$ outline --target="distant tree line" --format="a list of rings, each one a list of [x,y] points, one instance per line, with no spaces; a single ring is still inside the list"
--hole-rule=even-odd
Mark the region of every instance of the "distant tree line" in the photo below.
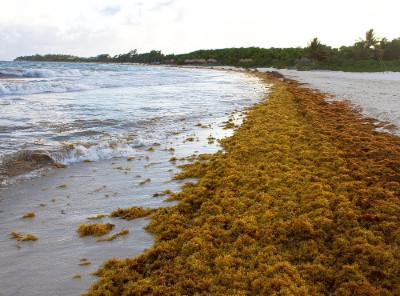
[[[373,29],[367,31],[364,38],[360,38],[351,46],[343,46],[339,48],[333,48],[324,44],[317,38],[310,40],[306,48],[261,48],[257,47],[216,49],[210,50],[199,50],[189,53],[177,55],[173,54],[165,55],[159,50],[153,50],[147,53],[139,53],[136,49],[124,54],[112,56],[108,54],[101,54],[95,57],[85,58],[68,55],[56,54],[26,56],[18,57],[17,61],[85,62],[116,63],[174,64],[179,65],[191,64],[222,65],[250,67],[261,67],[294,68],[301,70],[320,69],[359,71],[368,70],[376,71],[385,70],[400,71],[400,37],[390,41],[386,38],[378,38]]]
[[[39,61],[60,62],[79,62],[83,60],[85,58],[81,58],[76,56],[60,54],[49,54],[43,55],[35,54],[37,55],[27,56],[21,56],[16,58],[15,61]]]
[[[15,61],[37,61],[60,62],[88,62],[111,63],[163,63],[165,59],[165,55],[162,54],[161,51],[155,50],[145,53],[139,54],[136,49],[124,54],[116,55],[113,57],[108,54],[101,54],[95,57],[91,57],[87,58],[61,54],[52,54],[40,55],[38,54],[30,56],[21,56],[16,58]]]

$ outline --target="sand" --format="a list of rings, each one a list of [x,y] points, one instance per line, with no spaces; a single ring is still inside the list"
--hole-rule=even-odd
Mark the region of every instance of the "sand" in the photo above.
[[[0,295],[78,295],[85,292],[98,277],[89,274],[96,270],[106,260],[115,257],[119,258],[134,257],[153,245],[154,237],[143,229],[149,222],[146,217],[128,221],[117,218],[105,217],[99,220],[89,220],[85,218],[103,214],[109,214],[118,208],[137,206],[156,208],[175,204],[163,200],[169,196],[153,197],[154,194],[166,190],[178,191],[184,181],[175,181],[171,178],[180,170],[177,166],[186,162],[182,158],[201,153],[213,153],[221,148],[217,142],[209,143],[208,137],[222,138],[232,134],[232,130],[226,130],[221,127],[223,120],[227,120],[228,116],[213,122],[203,122],[203,124],[211,124],[211,128],[196,127],[189,132],[171,136],[167,144],[160,146],[154,146],[154,151],[149,151],[145,148],[136,155],[135,159],[130,161],[126,158],[75,164],[63,169],[54,169],[47,172],[45,176],[35,179],[22,181],[8,188],[0,190]],[[111,234],[117,233],[124,228],[129,229],[129,233],[112,241],[98,242],[96,237],[80,237],[76,230],[81,223],[111,223],[116,225]],[[21,242],[10,238],[13,230],[25,235],[31,233],[38,237],[38,241]],[[27,212],[35,212],[35,218],[21,218]],[[80,265],[82,257],[92,264]],[[169,161],[172,156],[178,158],[176,162]],[[72,278],[78,273],[82,277]],[[193,141],[186,140],[193,137]],[[172,146],[175,150],[169,150]]]
[[[75,230],[80,223],[86,222],[86,217],[109,212],[117,207],[126,207],[134,205],[153,207],[168,205],[160,199],[152,198],[152,194],[167,189],[178,190],[181,183],[170,180],[177,169],[168,159],[174,154],[178,157],[189,156],[202,147],[211,130],[199,130],[195,136],[203,140],[183,143],[187,135],[179,135],[171,145],[178,149],[173,153],[161,150],[166,147],[156,148],[157,155],[143,151],[142,158],[130,163],[125,159],[80,164],[56,171],[42,178],[24,182],[8,190],[0,191],[0,227],[1,231],[0,284],[3,295],[14,295],[27,294],[34,295],[55,294],[61,290],[68,294],[78,294],[84,292],[96,278],[90,275],[103,261],[111,257],[135,256],[153,244],[153,237],[141,229],[149,222],[144,219],[127,222],[117,219],[104,218],[102,221],[116,224],[115,232],[128,227],[131,234],[112,242],[98,243],[92,238],[79,238]],[[391,123],[400,128],[400,100],[399,91],[400,73],[351,73],[320,71],[302,72],[290,70],[279,70],[284,76],[306,83],[306,87],[314,88],[331,95],[332,100],[348,100],[366,116]],[[19,243],[23,248],[16,248],[18,242],[9,238],[9,234],[12,230],[37,234],[39,241]],[[33,210],[37,217],[30,219],[21,219],[22,215]],[[131,186],[132,180],[138,184],[147,178],[151,177],[152,181],[142,186]],[[88,259],[93,264],[85,266],[78,266],[81,257]],[[218,145],[211,145],[205,151],[210,152],[218,150]],[[117,166],[132,167],[131,171],[117,170]],[[73,274],[82,274],[82,279],[72,279]],[[152,157],[148,160],[144,157],[148,154]],[[67,188],[57,187],[65,183]],[[263,72],[272,69],[258,69]],[[225,136],[220,130],[220,137]],[[41,207],[41,202],[47,206]],[[398,129],[395,133],[400,134]]]
[[[348,101],[357,108],[359,108],[361,112],[364,116],[374,118],[380,121],[392,124],[398,128],[392,132],[400,136],[400,72],[378,73],[358,73],[334,71],[301,71],[282,69],[276,71],[289,78],[305,83],[307,87],[320,90],[320,91],[331,95],[331,99],[341,101]],[[277,70],[271,68],[259,68],[258,70],[262,72]]]

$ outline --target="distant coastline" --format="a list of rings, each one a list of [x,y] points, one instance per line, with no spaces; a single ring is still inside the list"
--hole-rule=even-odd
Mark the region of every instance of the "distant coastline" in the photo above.
[[[136,49],[124,54],[112,56],[108,54],[101,54],[94,57],[81,57],[63,54],[52,54],[24,56],[17,57],[14,61],[57,62],[84,62],[107,63],[133,63],[157,65],[175,65],[228,66],[248,68],[265,67],[273,67],[278,69],[317,70],[327,70],[351,72],[384,72],[389,71],[400,72],[400,37],[390,41],[386,38],[376,38],[373,28],[365,33],[365,39],[359,38],[352,46],[342,46],[338,48],[333,48],[324,44],[317,38],[311,39],[306,47],[286,48],[261,48],[257,47],[213,49],[204,49],[182,54],[163,54],[160,49],[140,54]]]

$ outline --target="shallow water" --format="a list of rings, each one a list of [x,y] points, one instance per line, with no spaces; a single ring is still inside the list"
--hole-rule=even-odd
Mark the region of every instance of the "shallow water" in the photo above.
[[[0,153],[0,183],[8,184],[17,176],[54,161],[64,164],[68,164],[88,160],[95,161],[109,159],[115,156],[134,156],[136,148],[162,141],[175,133],[184,131],[190,126],[211,116],[216,118],[234,110],[250,104],[259,96],[260,89],[256,79],[238,73],[198,69],[101,64],[0,62],[0,74],[14,75],[14,79],[0,79]]]
[[[153,197],[153,194],[167,189],[178,191],[182,182],[172,181],[172,176],[180,169],[176,166],[186,161],[182,160],[173,163],[169,161],[172,156],[182,158],[205,152],[213,153],[219,149],[217,143],[208,144],[207,139],[211,135],[216,138],[228,136],[232,132],[220,128],[222,120],[213,122],[213,129],[196,129],[190,132],[174,136],[164,145],[156,147],[154,152],[144,150],[138,151],[135,159],[131,161],[124,158],[94,162],[73,164],[64,169],[58,169],[47,172],[46,176],[20,182],[0,192],[0,233],[0,277],[1,295],[78,295],[85,291],[97,278],[89,274],[96,270],[102,262],[113,257],[124,258],[128,256],[133,257],[152,245],[153,236],[142,229],[149,222],[144,218],[127,221],[121,219],[108,217],[92,221],[85,218],[103,214],[107,214],[120,207],[128,207],[134,205],[148,207],[169,206],[175,204],[162,201],[166,197]],[[130,233],[110,242],[96,242],[97,238],[88,237],[80,238],[76,231],[79,223],[108,222],[117,225],[111,234],[125,228],[129,229]],[[10,238],[11,231],[18,231],[25,235],[29,233],[35,234],[39,239],[33,242],[20,242]],[[93,264],[86,266],[79,266],[80,258],[85,258]],[[36,213],[34,218],[21,218],[24,214],[32,211]],[[73,274],[82,274],[82,279],[72,279]],[[187,137],[196,137],[195,141],[187,141]],[[150,182],[139,184],[149,178]],[[168,151],[172,146],[176,151]],[[68,187],[59,187],[64,184]]]
[[[97,150],[97,157],[90,162],[82,162],[90,156],[89,152],[83,157],[72,162],[64,169],[55,168],[43,170],[45,176],[21,180],[0,190],[0,295],[78,295],[84,292],[97,278],[89,274],[96,270],[101,263],[112,257],[122,258],[135,256],[153,244],[153,237],[142,229],[149,222],[144,218],[129,221],[106,217],[96,221],[90,221],[85,218],[101,214],[108,214],[119,207],[139,206],[152,207],[169,206],[173,204],[162,201],[166,197],[153,197],[153,194],[167,189],[178,191],[183,182],[173,181],[172,176],[180,169],[176,166],[186,161],[169,162],[172,156],[179,158],[206,153],[212,153],[220,149],[217,142],[209,142],[209,137],[224,138],[233,132],[221,127],[233,110],[241,110],[259,99],[263,91],[258,81],[243,74],[186,69],[168,69],[168,71],[177,71],[178,75],[193,75],[199,79],[201,94],[192,94],[193,90],[180,86],[180,91],[166,86],[166,98],[170,92],[170,102],[160,103],[150,102],[139,107],[142,117],[135,122],[122,112],[121,119],[114,111],[107,124],[96,122],[96,108],[90,119],[83,120],[81,134],[92,130],[99,131],[103,135],[117,129],[113,135],[119,135],[132,127],[144,142],[137,145],[133,141],[125,140],[130,153],[120,155],[107,146]],[[129,228],[129,234],[108,242],[96,242],[97,238],[88,237],[80,238],[76,231],[79,224],[98,221],[116,224],[112,234],[124,228]],[[113,108],[113,104],[106,102],[106,95],[98,89],[93,92],[62,93],[69,101],[80,96],[104,96],[104,102],[99,112],[107,113],[107,108]],[[20,242],[9,237],[12,231],[35,234],[39,240],[31,242]],[[73,135],[67,131],[68,139],[88,139],[96,143],[91,146],[86,143],[81,147],[100,147],[101,138],[78,135],[76,130]],[[54,124],[67,123],[68,119],[57,120],[72,111],[66,109],[63,116],[55,117]],[[127,96],[132,89],[115,89],[116,95]],[[155,97],[164,97],[162,90],[154,90],[148,94]],[[54,141],[55,133],[51,131],[52,136],[42,141],[60,143],[59,139]],[[35,218],[21,218],[25,213],[34,211]],[[85,266],[79,265],[81,257],[93,263]],[[197,97],[196,101],[189,104],[189,97]],[[64,159],[72,159],[71,154],[63,154]],[[26,137],[34,136],[35,130],[27,133]],[[46,100],[51,101],[52,96],[46,93]],[[71,278],[76,274],[80,274],[81,278]],[[0,100],[12,98],[3,95]],[[127,156],[134,156],[134,160],[128,160]],[[151,144],[155,151],[148,151]],[[161,117],[169,113],[170,117]],[[146,179],[152,179],[143,184]],[[76,106],[78,114],[80,109]]]

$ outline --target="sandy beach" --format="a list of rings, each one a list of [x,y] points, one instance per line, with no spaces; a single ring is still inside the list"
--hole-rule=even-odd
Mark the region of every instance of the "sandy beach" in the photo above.
[[[12,153],[5,166],[0,168],[0,182],[4,180],[0,190],[0,295],[59,295],[78,295],[85,292],[98,277],[91,275],[102,263],[111,258],[134,257],[153,245],[154,236],[143,230],[150,220],[141,218],[130,221],[107,216],[119,208],[135,206],[154,208],[170,206],[177,202],[165,202],[169,195],[162,192],[166,190],[177,192],[185,181],[173,180],[173,176],[181,170],[177,167],[202,153],[213,153],[221,148],[216,140],[232,134],[232,130],[224,130],[225,121],[232,125],[239,119],[242,106],[248,106],[259,99],[258,79],[242,74],[206,70],[174,69],[159,67],[140,67],[129,65],[100,65],[52,64],[50,69],[18,70],[19,77],[14,80],[2,80],[7,89],[0,98],[3,113],[0,119],[1,130],[5,140],[0,145],[3,153],[8,150]],[[77,231],[79,225],[85,223],[110,223],[115,225],[110,236],[126,229],[130,232],[111,241],[97,242],[98,237],[80,237]],[[28,234],[37,237],[37,241],[23,241]],[[28,72],[40,76],[33,79],[23,76]],[[36,170],[36,160],[45,166]],[[88,220],[99,215],[104,215],[100,219]],[[246,98],[237,92],[246,93]]]
[[[210,135],[217,139],[230,135],[232,131],[221,129],[222,122],[210,122],[212,128],[199,128],[193,133],[176,135],[167,146],[154,146],[154,151],[143,151],[137,154],[133,160],[124,158],[71,165],[64,169],[53,169],[41,177],[21,182],[1,191],[0,209],[1,213],[2,244],[0,277],[1,295],[54,295],[59,294],[78,295],[84,292],[98,278],[89,274],[95,271],[103,262],[113,257],[122,258],[136,256],[153,245],[154,237],[143,229],[150,220],[143,218],[127,221],[117,218],[110,218],[106,216],[118,208],[137,206],[152,208],[171,206],[176,202],[163,202],[168,196],[152,197],[156,194],[168,189],[174,192],[178,191],[183,181],[175,181],[171,179],[179,170],[176,165],[187,163],[187,159],[200,152],[213,153],[219,149],[218,142],[208,143]],[[129,234],[113,241],[105,242],[96,242],[97,238],[89,237],[80,238],[76,230],[81,223],[111,223],[115,225],[114,234],[124,228],[129,229]],[[25,235],[30,232],[40,238],[34,242],[20,242],[10,238],[11,231],[17,231]],[[106,214],[104,218],[90,221],[85,218]],[[35,218],[20,218],[28,212],[35,212]],[[81,258],[87,259],[91,265],[79,266]],[[71,277],[78,273],[83,277],[76,279]],[[177,161],[169,161],[173,157],[177,157]],[[185,140],[194,137],[194,141]]]
[[[152,256],[166,246],[175,250],[169,263],[180,262],[181,267],[168,267],[162,271],[168,276],[159,280],[157,268],[148,273],[149,279],[139,285],[161,293],[171,292],[206,291],[210,293],[233,293],[250,290],[243,283],[250,282],[254,293],[268,293],[286,290],[298,295],[324,291],[324,287],[316,287],[311,284],[313,277],[304,266],[300,268],[289,259],[298,242],[292,242],[290,236],[304,235],[309,239],[310,234],[333,230],[342,225],[333,218],[335,209],[331,202],[340,203],[333,179],[341,177],[351,193],[355,190],[350,183],[351,168],[344,168],[346,161],[337,147],[332,150],[331,141],[319,146],[328,137],[307,130],[310,123],[283,109],[281,114],[271,114],[274,122],[265,124],[265,129],[260,129],[258,120],[246,124],[240,135],[247,135],[243,143],[240,138],[224,141],[228,156],[236,154],[234,163],[225,163],[225,157],[218,153],[208,166],[188,166],[180,179],[172,179],[180,170],[176,165],[190,162],[200,153],[215,153],[221,148],[213,138],[221,139],[232,135],[233,131],[222,129],[224,119],[202,123],[210,128],[198,127],[191,132],[177,134],[166,145],[154,146],[154,150],[142,149],[133,160],[125,158],[75,164],[63,169],[54,169],[42,177],[19,183],[1,191],[0,210],[3,235],[0,240],[4,246],[1,256],[1,283],[3,295],[46,295],[66,291],[72,295],[83,293],[100,278],[90,275],[112,256],[120,259],[110,261],[100,273],[103,277],[91,289],[89,296],[102,291],[103,284],[113,280],[116,284],[114,294],[131,289],[146,276],[127,277],[125,285],[115,278],[115,274],[126,276],[126,265],[136,266],[135,256],[150,264],[165,264]],[[400,108],[398,94],[398,84],[400,77],[397,73],[387,74],[319,72],[300,72],[288,70],[279,70],[286,77],[300,81],[306,87],[328,93],[326,101],[348,101],[366,116],[375,118],[373,130],[390,127],[390,132],[399,133],[390,124],[400,127]],[[116,224],[113,234],[124,228],[129,229],[130,234],[110,242],[96,242],[96,238],[80,238],[76,232],[78,225],[87,222],[86,218],[108,213],[117,206],[122,208],[135,205],[152,208],[169,207],[165,213],[158,213],[150,226],[151,233],[142,230],[150,221],[144,218],[127,221],[106,216],[98,221]],[[267,264],[262,267],[270,279],[277,269],[282,274],[276,277],[276,286],[264,291],[257,282],[263,275],[254,272],[250,258],[247,264],[242,256],[249,256]],[[262,237],[269,237],[273,234],[286,242],[292,251],[280,250],[279,243],[269,240],[267,249],[261,248],[253,254],[252,245]],[[307,194],[324,196],[323,200],[311,201],[307,197],[291,200],[290,186],[307,188]],[[290,224],[258,225],[255,221],[277,218],[283,209],[297,218],[293,221],[285,216],[282,221]],[[35,242],[19,242],[8,237],[12,231],[20,231],[24,234],[33,233],[40,238]],[[179,193],[176,201],[164,202],[165,197],[153,197],[166,189]],[[183,281],[172,290],[166,283],[171,279],[175,281],[176,272],[186,274]],[[235,251],[224,249],[226,255],[222,259],[213,248],[219,244],[236,247]],[[301,257],[317,256],[319,261],[328,260],[314,254],[315,247],[304,247]],[[301,216],[295,209],[297,203],[305,206],[314,216]],[[333,281],[331,271],[321,270],[317,282],[323,282],[325,277]],[[284,203],[275,208],[270,197],[287,196]],[[319,173],[319,168],[300,167],[298,162],[313,166],[316,158],[325,171]],[[365,215],[349,201],[347,211],[354,211],[359,219]],[[185,182],[200,180],[195,187],[180,188]],[[282,152],[293,153],[296,161],[291,165],[292,158],[277,155]],[[32,219],[20,219],[25,214],[33,211],[37,215]],[[382,212],[379,219],[387,219],[383,205],[375,209]],[[275,255],[264,260],[258,257],[260,252]],[[397,194],[396,189],[383,189],[385,194]],[[301,153],[301,149],[311,146],[315,151]],[[299,146],[287,146],[294,139],[299,140]],[[214,278],[216,265],[221,273],[219,279]],[[244,266],[249,277],[240,272],[239,266]],[[292,233],[287,239],[279,229]],[[252,142],[256,134],[264,142]],[[321,244],[318,237],[313,237],[314,244]],[[89,261],[88,265],[79,265],[82,259]],[[232,122],[240,122],[240,112]],[[376,215],[374,206],[368,215]],[[248,165],[254,161],[253,156],[259,158],[255,164]],[[289,229],[291,225],[297,225],[300,229]],[[250,248],[239,251],[243,244]],[[338,280],[338,288],[346,286]],[[342,269],[335,267],[333,275]],[[302,196],[302,189],[294,195]],[[221,232],[221,224],[228,228]],[[247,234],[239,239],[241,231]],[[383,248],[389,253],[395,249]],[[283,264],[279,259],[282,255],[285,259]],[[265,155],[259,153],[258,149],[264,150]],[[267,85],[277,82],[267,80]],[[310,259],[307,264],[317,264]],[[314,133],[316,137],[306,141]],[[236,230],[235,239],[230,237]],[[325,263],[329,268],[335,264]],[[262,72],[273,69],[258,69]],[[218,218],[209,218],[210,213]],[[82,278],[73,278],[78,273]],[[231,281],[242,283],[236,286]],[[46,277],[48,284],[42,285]],[[179,160],[170,161],[173,156]],[[278,285],[283,280],[288,283]],[[376,160],[372,154],[371,162]],[[331,238],[337,234],[329,233]]]
[[[138,295],[181,296],[400,296],[400,38],[399,34],[400,2],[389,0],[356,2],[341,0],[323,5],[316,1],[246,1],[122,0],[96,1],[0,0],[0,296],[134,296]]]
[[[261,68],[258,70],[262,72],[269,71],[277,71],[289,78],[305,83],[305,87],[313,88],[325,93],[333,100],[348,102],[360,110],[363,115],[395,126],[395,128],[388,126],[389,130],[400,136],[400,72],[357,73],[334,71],[302,71],[282,69],[277,70],[272,68]]]

